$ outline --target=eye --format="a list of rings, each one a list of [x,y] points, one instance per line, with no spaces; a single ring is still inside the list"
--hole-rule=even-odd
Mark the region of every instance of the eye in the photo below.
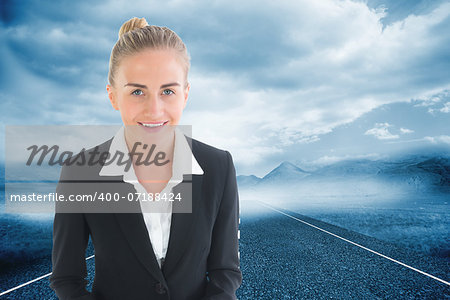
[[[174,93],[173,91],[169,89],[165,89],[163,92],[164,95],[170,95]]]
[[[132,94],[133,95],[134,95],[138,96],[143,95],[143,91],[139,89],[137,89],[133,91]]]

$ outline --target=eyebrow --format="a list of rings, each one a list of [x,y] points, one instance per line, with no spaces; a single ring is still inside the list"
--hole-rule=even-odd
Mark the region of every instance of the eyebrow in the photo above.
[[[145,85],[136,83],[128,83],[124,85],[124,87],[129,86],[133,86],[135,87],[148,89],[149,88]],[[177,82],[173,82],[173,83],[164,84],[160,87],[161,89],[164,88],[172,86],[179,86],[181,85]]]

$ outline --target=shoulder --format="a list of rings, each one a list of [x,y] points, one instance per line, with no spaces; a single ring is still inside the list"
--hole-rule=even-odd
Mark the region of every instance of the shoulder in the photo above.
[[[79,152],[69,157],[64,161],[62,166],[60,180],[92,180],[97,178],[100,170],[103,166],[108,155],[110,147],[112,140],[112,138],[102,143],[87,149],[84,148]]]
[[[203,170],[211,171],[212,170],[224,170],[228,169],[230,164],[233,164],[232,157],[230,153],[226,150],[220,149],[197,140],[186,136],[188,142],[191,146],[193,155]]]

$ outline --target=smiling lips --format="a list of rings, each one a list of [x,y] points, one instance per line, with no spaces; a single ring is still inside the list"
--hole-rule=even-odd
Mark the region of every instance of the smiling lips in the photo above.
[[[160,122],[137,122],[141,125],[148,128],[153,128],[162,126],[168,123],[168,121],[164,121]]]

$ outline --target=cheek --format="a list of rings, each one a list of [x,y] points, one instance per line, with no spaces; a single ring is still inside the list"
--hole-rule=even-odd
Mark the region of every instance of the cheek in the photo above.
[[[181,116],[183,109],[183,101],[182,99],[178,99],[170,108],[170,112],[172,116],[180,118],[179,117]]]
[[[138,105],[133,104],[131,101],[121,101],[119,105],[119,107],[121,114],[124,119],[131,119],[138,113],[139,109]]]

